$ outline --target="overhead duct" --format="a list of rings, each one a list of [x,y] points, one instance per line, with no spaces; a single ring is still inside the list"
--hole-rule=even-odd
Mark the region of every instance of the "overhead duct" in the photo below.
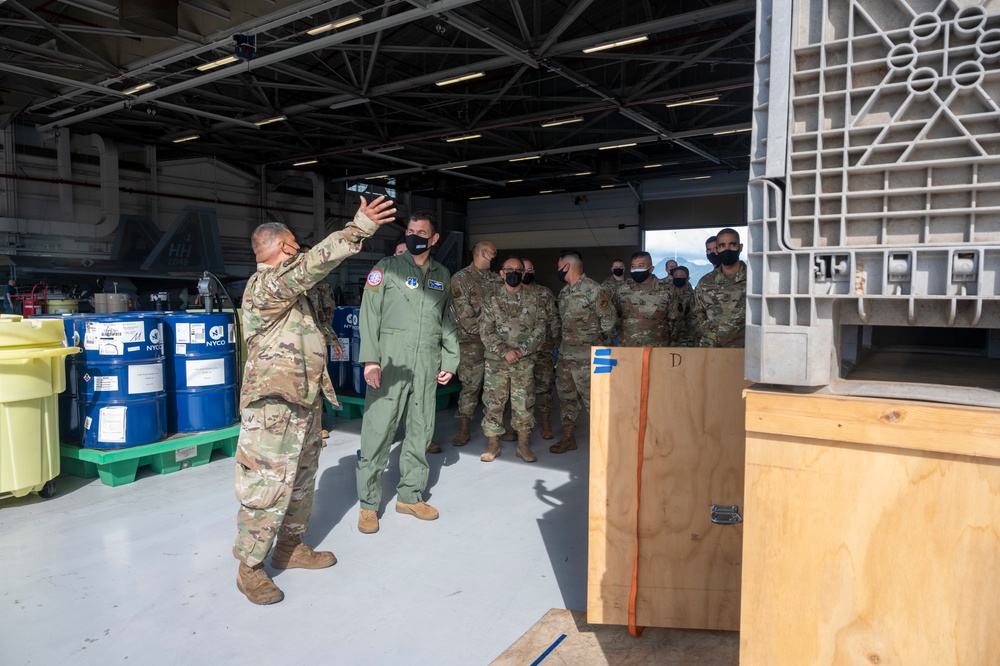
[[[179,0],[118,0],[118,12],[120,27],[140,35],[170,37],[178,35],[178,12]]]
[[[92,237],[99,238],[109,235],[116,230],[120,215],[119,166],[119,156],[117,146],[114,141],[109,140],[96,134],[91,134],[88,138],[92,146],[97,148],[99,159],[101,199],[101,215],[94,229]]]

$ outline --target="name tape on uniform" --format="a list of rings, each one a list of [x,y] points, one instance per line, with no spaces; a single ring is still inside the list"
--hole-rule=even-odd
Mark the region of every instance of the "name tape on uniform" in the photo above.
[[[428,280],[427,284],[428,288],[434,290],[443,291],[443,284],[441,281],[433,280]]]

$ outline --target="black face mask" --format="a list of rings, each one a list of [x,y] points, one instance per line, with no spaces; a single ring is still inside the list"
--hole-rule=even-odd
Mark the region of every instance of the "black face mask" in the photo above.
[[[522,281],[522,278],[521,274],[514,272],[507,272],[505,276],[505,283],[511,287],[516,287],[520,285]]]
[[[624,274],[624,268],[613,268],[612,271],[613,275],[617,277],[622,277]]]
[[[718,266],[720,262],[718,253],[713,252],[709,252],[711,253],[706,253],[706,257],[713,266]]]
[[[521,281],[525,285],[531,285],[534,281],[534,273],[525,273]]]
[[[644,281],[648,278],[650,273],[649,268],[644,270],[631,270],[630,273],[631,278],[637,283],[640,283]]]
[[[562,282],[566,282],[566,278],[568,271],[564,270],[557,270],[557,278]]]
[[[740,253],[736,250],[725,250],[719,254],[719,259],[722,264],[726,266],[732,266],[738,262]]]
[[[684,287],[687,282],[687,277],[673,277],[672,280],[674,286],[678,288]]]
[[[415,256],[424,254],[430,249],[429,240],[414,234],[405,236],[405,243],[410,254]]]

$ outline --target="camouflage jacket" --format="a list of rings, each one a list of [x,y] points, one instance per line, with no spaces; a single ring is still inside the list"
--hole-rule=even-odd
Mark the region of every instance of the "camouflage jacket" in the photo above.
[[[516,292],[510,292],[504,286],[486,298],[479,320],[481,338],[485,348],[485,358],[499,361],[508,351],[515,350],[522,352],[522,358],[533,360],[546,336],[546,324],[544,313],[538,308],[536,296],[523,288]]]
[[[703,276],[695,290],[695,310],[698,333],[698,347],[709,347],[743,348],[746,312],[747,266],[741,260],[739,271],[730,278],[720,269]]]
[[[361,250],[361,242],[374,234],[378,226],[359,211],[344,229],[330,235],[307,252],[289,258],[274,267],[258,263],[257,270],[248,280],[242,302],[242,316],[247,355],[240,401],[241,408],[247,407],[251,402],[265,398],[277,398],[292,404],[313,406],[321,393],[336,404],[336,397],[326,369],[326,345],[307,295],[309,290],[345,259]]]
[[[498,276],[489,270],[477,269],[474,265],[470,265],[451,276],[451,291],[454,311],[459,325],[459,343],[475,342],[480,340],[479,319],[484,300],[502,286]]]
[[[555,296],[549,288],[538,284],[533,284],[528,292],[535,296],[537,306],[544,319],[546,327],[546,333],[543,341],[539,349],[540,353],[546,353],[551,355],[552,350],[559,346],[561,335],[559,309]]]
[[[627,275],[622,281],[618,281],[614,275],[610,276],[601,283],[601,286],[609,291],[609,294],[613,295],[621,287],[628,278]]]
[[[661,281],[654,277],[647,284],[641,285],[629,278],[619,288],[613,297],[613,301],[619,321],[620,335],[618,342],[619,346],[636,347],[654,346],[665,347],[670,345],[672,329],[676,328],[677,314],[673,289],[664,285]]]
[[[332,324],[336,306],[336,300],[331,284],[324,278],[307,292],[308,299],[317,317],[320,330],[323,335],[327,345],[334,349],[340,349],[340,343],[333,329]]]
[[[671,330],[671,346],[680,347],[694,347],[698,345],[698,331],[695,310],[695,294],[694,289],[689,282],[678,292],[670,279],[665,279],[663,284],[673,290],[675,298],[676,321]]]
[[[607,345],[618,321],[609,291],[585,275],[574,285],[566,285],[559,292],[558,301],[561,330],[560,355],[565,356],[589,357],[591,346]]]

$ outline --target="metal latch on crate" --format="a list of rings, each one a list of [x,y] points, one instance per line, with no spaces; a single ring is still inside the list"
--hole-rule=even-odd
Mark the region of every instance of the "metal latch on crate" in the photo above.
[[[725,525],[737,524],[742,522],[742,518],[739,513],[739,509],[738,505],[721,505],[711,504],[711,521],[716,524]]]

